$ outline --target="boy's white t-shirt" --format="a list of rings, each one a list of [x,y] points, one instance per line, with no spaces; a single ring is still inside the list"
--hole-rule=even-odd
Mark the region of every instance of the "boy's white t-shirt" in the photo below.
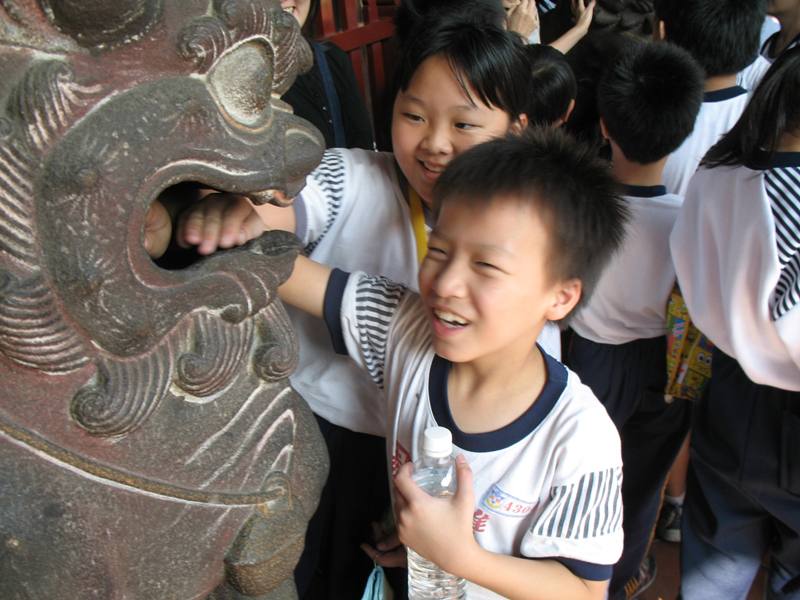
[[[670,245],[678,280],[693,322],[720,349],[737,360],[749,378],[756,383],[793,391],[800,391],[800,153],[779,153],[768,170],[752,170],[743,166],[732,167],[700,168],[691,183],[670,239]]]
[[[682,197],[666,193],[665,186],[623,186],[623,193],[631,212],[631,217],[626,226],[624,242],[602,274],[590,299],[571,320],[571,327],[582,337],[598,343],[618,345],[639,339],[655,338],[666,334],[666,303],[675,282],[675,274],[669,249],[669,237],[682,202]]]
[[[307,178],[306,186],[295,203],[296,232],[308,256],[318,262],[345,270],[379,273],[412,289],[417,289],[418,259],[416,242],[408,205],[399,180],[396,163],[392,154],[355,149],[330,149],[325,152],[321,163]],[[288,306],[289,313],[299,340],[299,364],[290,379],[293,386],[309,404],[315,413],[334,424],[371,435],[384,435],[383,423],[376,411],[375,396],[381,393],[369,377],[348,358],[334,353],[324,326],[318,319]],[[538,340],[549,351],[560,358],[560,337],[558,327],[549,323]]]
[[[706,92],[692,132],[678,149],[669,156],[665,166],[663,180],[668,192],[684,197],[690,179],[708,150],[726,133],[735,125],[745,108],[749,99],[747,90],[738,86],[710,92]]]
[[[385,398],[372,398],[383,410],[388,455],[394,473],[404,463],[419,457],[425,428],[437,425],[451,429],[456,453],[463,453],[473,470],[475,499],[473,530],[478,543],[489,551],[520,557],[557,559],[582,578],[607,580],[622,551],[621,456],[619,435],[603,406],[577,376],[544,352],[548,383],[527,412],[498,431],[470,434],[460,431],[450,413],[447,397],[448,361],[435,355],[431,341],[430,324],[418,295],[383,278],[333,271],[325,298],[325,318],[336,350],[348,353],[385,392]],[[467,597],[471,599],[500,598],[497,594],[469,583]]]

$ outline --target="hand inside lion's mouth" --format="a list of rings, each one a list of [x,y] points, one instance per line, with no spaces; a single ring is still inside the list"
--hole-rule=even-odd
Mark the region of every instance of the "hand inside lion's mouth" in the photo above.
[[[267,229],[253,205],[272,204],[282,207],[290,206],[292,201],[284,191],[274,189],[244,194],[234,194],[208,188],[198,183],[183,183],[166,189],[152,202],[145,217],[143,240],[144,248],[158,266],[169,269],[182,268],[191,264],[203,256],[240,246],[260,236]]]

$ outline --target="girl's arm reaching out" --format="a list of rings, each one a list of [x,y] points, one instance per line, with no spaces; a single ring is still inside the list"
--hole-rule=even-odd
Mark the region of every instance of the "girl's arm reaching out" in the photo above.
[[[325,265],[315,262],[304,256],[298,256],[293,272],[287,281],[278,288],[279,296],[284,302],[312,315],[319,318],[323,318],[323,309],[326,290],[332,269]]]

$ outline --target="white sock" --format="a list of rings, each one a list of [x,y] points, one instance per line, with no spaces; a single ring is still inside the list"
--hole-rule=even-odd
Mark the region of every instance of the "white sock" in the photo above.
[[[671,496],[667,494],[664,495],[664,500],[675,506],[682,507],[685,497],[685,492],[677,496]]]

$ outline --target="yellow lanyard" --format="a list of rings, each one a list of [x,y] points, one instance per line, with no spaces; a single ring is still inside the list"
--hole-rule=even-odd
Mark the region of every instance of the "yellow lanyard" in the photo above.
[[[424,211],[421,200],[417,192],[409,186],[409,206],[412,226],[416,242],[417,256],[420,264],[427,253],[428,236],[425,221]]]

